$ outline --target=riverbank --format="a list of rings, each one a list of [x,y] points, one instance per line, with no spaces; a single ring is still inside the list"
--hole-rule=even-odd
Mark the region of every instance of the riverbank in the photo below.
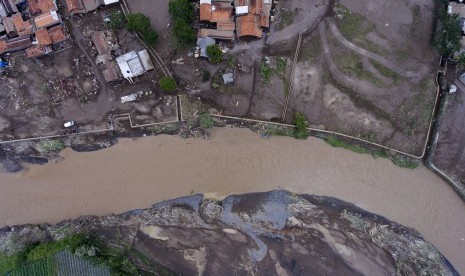
[[[297,194],[281,190],[271,192],[229,196],[221,201],[205,199],[200,195],[179,198],[155,205],[151,208],[133,211],[115,216],[88,216],[51,225],[26,225],[0,229],[0,274],[27,269],[31,272],[46,267],[53,274],[76,271],[81,275],[108,275],[108,269],[121,275],[255,275],[264,271],[276,275],[290,275],[298,272],[315,275],[395,275],[430,275],[457,276],[458,274],[440,252],[413,230],[334,198]],[[83,272],[84,255],[97,262],[86,266],[94,271]],[[99,270],[106,273],[95,273]]]
[[[67,149],[62,153],[67,161],[43,166],[30,165],[26,171],[16,175],[0,175],[0,226],[9,225],[47,222],[52,223],[84,215],[103,215],[148,207],[153,203],[194,193],[220,198],[230,194],[257,192],[283,188],[293,192],[331,196],[353,203],[360,207],[416,229],[448,258],[461,274],[465,274],[465,265],[462,261],[462,254],[465,250],[465,205],[453,190],[438,177],[423,166],[414,170],[402,169],[386,159],[374,159],[369,155],[361,155],[339,148],[334,148],[317,138],[301,141],[283,137],[275,137],[265,140],[247,129],[224,129],[213,129],[211,140],[195,139],[183,139],[164,135],[136,139],[121,139],[118,144],[110,148],[90,153],[77,153]]]

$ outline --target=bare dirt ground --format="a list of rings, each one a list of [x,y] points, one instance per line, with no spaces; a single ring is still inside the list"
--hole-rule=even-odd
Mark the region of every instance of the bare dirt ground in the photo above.
[[[226,55],[225,62],[217,66],[208,65],[205,61],[200,62],[191,57],[192,49],[173,55],[172,60],[182,58],[183,62],[173,66],[173,70],[190,95],[198,96],[226,115],[276,121],[280,120],[290,81],[292,86],[285,122],[292,124],[296,110],[303,113],[312,127],[340,132],[382,144],[412,154],[420,156],[424,147],[436,93],[434,80],[439,57],[430,44],[435,11],[434,1],[344,1],[332,2],[288,0],[279,2],[274,10],[276,20],[263,40],[239,41],[234,44],[223,44],[231,50]],[[205,84],[200,82],[202,70],[208,70],[213,76],[226,70],[234,73],[235,82],[222,89],[213,88],[214,79]],[[294,76],[290,76],[299,33],[303,36],[298,61],[295,65]],[[252,69],[249,73],[239,71],[242,65]],[[272,71],[265,79],[263,66]],[[284,68],[277,63],[278,58],[285,61]]]
[[[161,92],[157,84],[160,74],[155,70],[150,71],[146,74],[135,79],[135,84],[131,84],[125,80],[108,83],[104,79],[100,68],[96,63],[97,52],[92,41],[92,34],[96,31],[109,29],[104,23],[103,18],[111,12],[118,11],[118,6],[84,15],[69,18],[66,24],[72,38],[62,45],[60,50],[50,55],[36,59],[28,59],[24,53],[15,53],[7,57],[12,66],[1,77],[2,89],[0,93],[0,140],[6,140],[29,137],[62,134],[69,132],[63,128],[63,122],[74,120],[78,126],[73,131],[85,131],[109,128],[108,119],[113,114],[130,113],[134,124],[143,124],[176,120],[176,102],[174,98]],[[142,50],[143,46],[138,42],[134,35],[124,30],[119,30],[116,35],[120,46],[114,54],[121,55],[133,50]],[[139,93],[138,101],[122,104],[119,97],[134,93]]]
[[[455,94],[451,95],[447,95],[447,103],[445,112],[442,119],[438,133],[438,142],[436,150],[434,154],[433,164],[452,178],[465,185],[465,131],[463,118],[465,118],[465,89],[458,79],[455,82],[459,88]]]

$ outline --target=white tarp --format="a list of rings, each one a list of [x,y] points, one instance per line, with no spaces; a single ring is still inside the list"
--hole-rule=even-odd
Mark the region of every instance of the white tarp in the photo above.
[[[107,5],[115,3],[118,3],[120,1],[118,0],[104,0],[104,4]]]
[[[236,16],[237,15],[241,15],[248,14],[248,6],[237,6],[235,9]]]
[[[121,101],[122,103],[131,102],[137,100],[137,95],[139,94],[135,93],[133,94],[132,94],[125,96],[121,97]]]

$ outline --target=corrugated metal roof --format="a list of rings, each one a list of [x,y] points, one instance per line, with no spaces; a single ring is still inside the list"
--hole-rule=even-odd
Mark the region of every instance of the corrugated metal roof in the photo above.
[[[140,59],[145,70],[146,71],[154,69],[154,66],[147,50],[144,49],[144,50],[138,52]]]

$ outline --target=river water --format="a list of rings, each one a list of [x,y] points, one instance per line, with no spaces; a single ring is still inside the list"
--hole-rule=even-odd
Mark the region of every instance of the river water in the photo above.
[[[416,229],[448,258],[461,274],[465,274],[465,205],[449,186],[425,167],[412,170],[399,168],[386,159],[375,159],[369,155],[356,154],[340,148],[333,148],[320,139],[312,138],[302,141],[286,137],[273,137],[266,140],[247,129],[215,129],[211,140],[185,139],[169,136],[146,137],[135,140],[123,139],[114,147],[96,152],[78,153],[68,150],[63,151],[66,161],[55,164],[29,166],[25,172],[14,175],[0,174],[0,226],[29,223],[54,223],[66,219],[72,219],[82,215],[103,215],[148,207],[154,203],[195,193],[203,193],[211,197],[221,198],[227,195],[281,189],[286,189],[292,192],[331,196],[356,204],[360,207]]]

